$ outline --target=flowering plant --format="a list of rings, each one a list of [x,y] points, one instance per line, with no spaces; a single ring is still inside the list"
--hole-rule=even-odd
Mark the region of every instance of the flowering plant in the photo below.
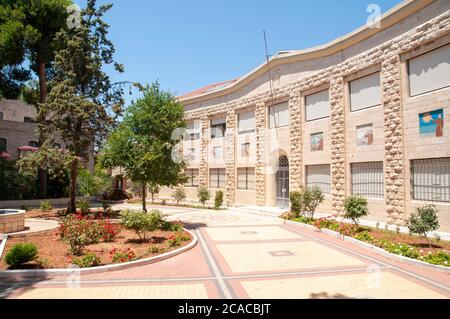
[[[130,261],[136,258],[134,251],[130,248],[126,249],[127,250],[122,250],[115,248],[113,248],[110,252],[110,258],[111,258],[113,262],[118,262],[122,263]]]

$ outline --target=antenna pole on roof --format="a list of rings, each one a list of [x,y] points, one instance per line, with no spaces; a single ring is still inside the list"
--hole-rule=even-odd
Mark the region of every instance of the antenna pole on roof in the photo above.
[[[270,64],[270,57],[268,51],[267,39],[266,35],[266,31],[264,29],[263,33],[265,45],[266,59],[268,71],[269,82],[270,88],[271,101],[273,104],[273,91],[272,80]]]

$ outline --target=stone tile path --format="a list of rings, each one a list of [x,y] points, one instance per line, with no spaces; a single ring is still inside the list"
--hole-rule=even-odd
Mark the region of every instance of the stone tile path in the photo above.
[[[182,298],[385,298],[450,298],[450,275],[396,262],[335,238],[299,227],[285,224],[279,219],[229,210],[218,212],[203,210],[162,208],[170,220],[181,220],[197,234],[200,242],[194,249],[160,263],[100,274],[49,277],[38,282],[0,283],[0,293],[10,298]]]

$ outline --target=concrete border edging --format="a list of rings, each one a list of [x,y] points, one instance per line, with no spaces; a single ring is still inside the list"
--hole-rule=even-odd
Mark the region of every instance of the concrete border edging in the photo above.
[[[8,236],[9,235],[6,234],[2,235],[0,247],[0,260],[2,256],[5,248],[6,247],[6,243],[8,238]]]
[[[379,255],[389,258],[389,259],[399,261],[404,263],[442,272],[450,274],[450,267],[446,267],[432,264],[418,260],[395,254],[389,252],[381,248],[376,246],[356,239],[348,236],[342,236],[337,232],[327,229],[321,229],[321,232],[330,236],[339,238],[344,241],[352,243],[360,247],[374,252]],[[286,220],[286,224],[299,226],[306,229],[312,230],[316,230],[314,226],[293,221]]]
[[[53,275],[70,275],[76,273],[81,274],[94,274],[115,271],[127,269],[151,264],[173,257],[182,253],[188,251],[196,246],[198,242],[198,238],[195,233],[187,229],[182,228],[192,236],[192,241],[187,245],[166,253],[148,258],[120,264],[107,265],[103,266],[88,268],[78,268],[56,269],[45,269],[23,270],[14,270],[0,271],[0,278],[12,278],[20,280],[20,279],[34,277],[39,278],[40,276]]]

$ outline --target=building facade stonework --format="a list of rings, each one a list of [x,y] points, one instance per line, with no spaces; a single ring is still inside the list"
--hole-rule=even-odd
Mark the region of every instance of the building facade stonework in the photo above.
[[[185,107],[187,121],[201,121],[201,138],[198,177],[200,186],[210,187],[210,168],[225,167],[225,184],[223,188],[227,205],[277,205],[283,183],[274,163],[284,155],[289,159],[289,191],[308,185],[310,179],[325,176],[310,174],[315,169],[329,168],[329,189],[324,185],[326,200],[319,208],[321,212],[343,214],[343,202],[358,186],[359,178],[367,178],[367,189],[374,187],[377,191],[374,196],[368,196],[370,213],[369,219],[404,226],[410,213],[417,207],[427,203],[434,203],[440,211],[441,230],[450,231],[450,204],[444,194],[450,186],[446,163],[450,156],[450,88],[444,75],[442,88],[414,96],[410,95],[412,76],[409,67],[412,59],[441,48],[440,52],[450,46],[450,2],[443,0],[427,1],[406,1],[383,16],[379,30],[364,27],[351,34],[329,44],[312,50],[281,53],[259,68],[240,79],[216,90],[179,98]],[[431,201],[414,199],[422,196],[420,187],[413,188],[412,182],[420,164],[426,159],[438,159],[443,178],[439,197],[430,197]],[[354,111],[350,105],[355,91],[353,81],[372,74],[379,74],[380,104]],[[226,124],[223,165],[211,162],[211,118],[224,117]],[[442,136],[423,135],[419,117],[422,113],[443,110]],[[307,97],[328,90],[329,113],[324,117],[310,119],[312,113]],[[254,131],[240,134],[240,114],[249,110],[254,112]],[[283,112],[276,113],[275,106],[288,102],[289,125],[272,128],[272,122],[283,118]],[[373,133],[367,146],[358,141],[359,127],[369,125]],[[311,135],[320,133],[323,139],[318,151],[313,151]],[[244,148],[244,144],[249,144],[250,158],[243,161],[239,158]],[[382,179],[375,180],[376,171],[374,163],[382,164]],[[243,175],[242,165],[254,169],[254,176]],[[193,201],[197,197],[193,191],[187,194]],[[162,197],[171,195],[169,189],[161,193]],[[245,182],[252,187],[246,190],[241,187]],[[365,162],[369,168],[364,172]]]

